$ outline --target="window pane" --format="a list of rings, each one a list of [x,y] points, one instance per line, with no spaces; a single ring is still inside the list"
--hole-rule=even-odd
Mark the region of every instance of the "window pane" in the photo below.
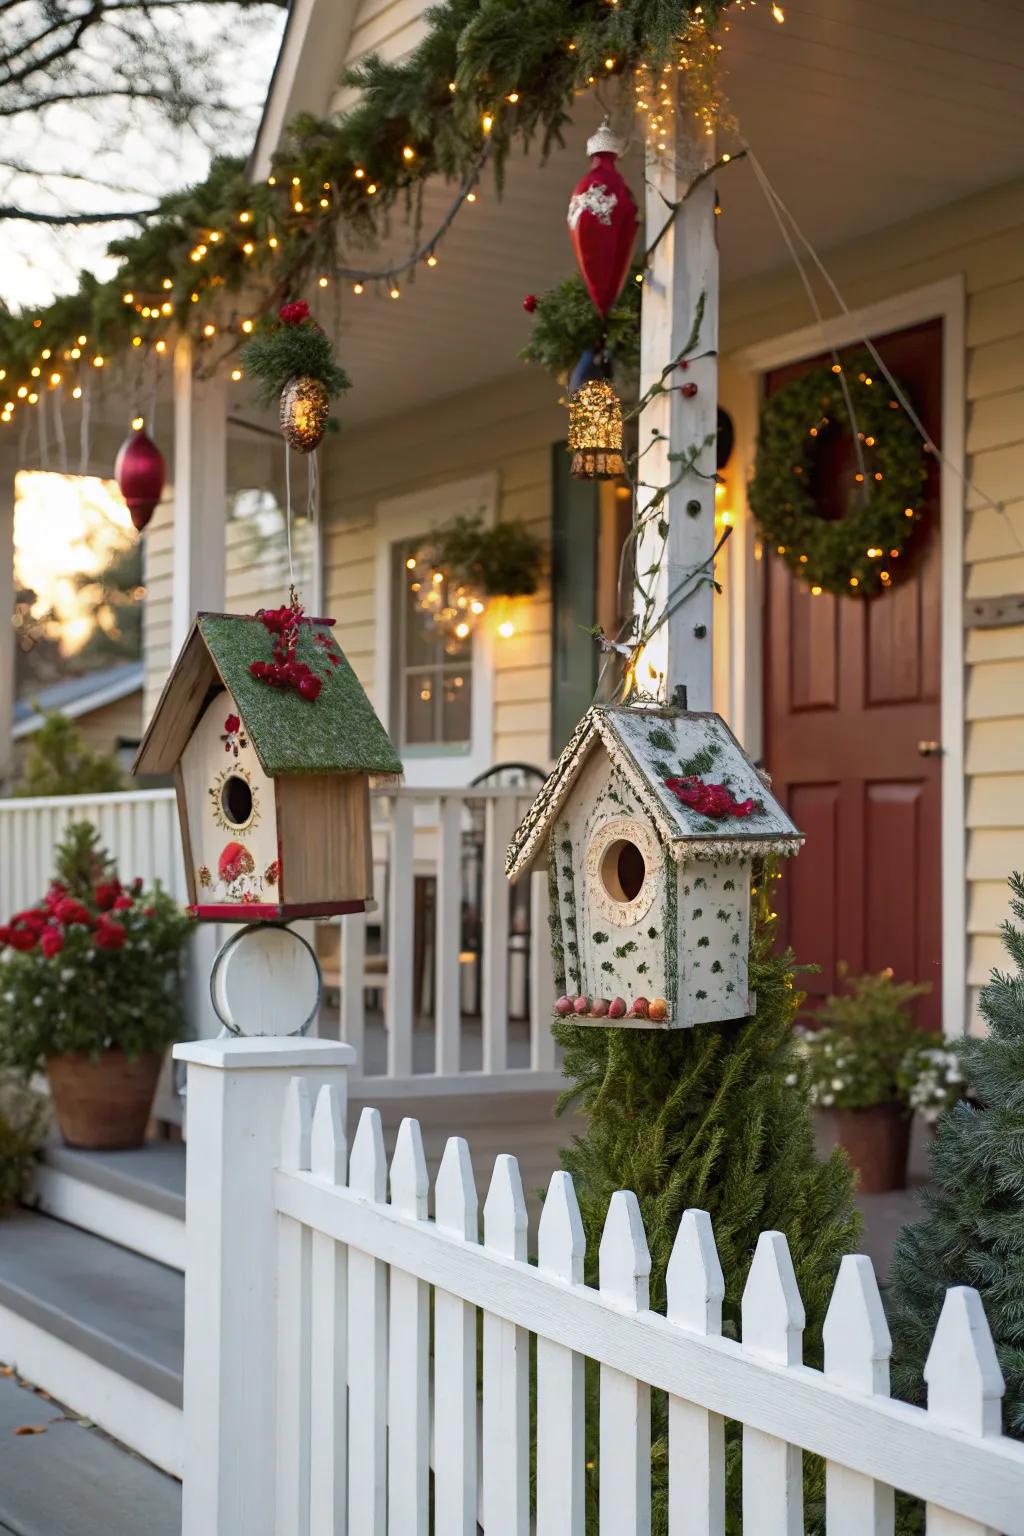
[[[405,681],[405,723],[404,744],[418,745],[429,744],[437,740],[435,723],[436,717],[435,690],[437,686],[436,674],[431,672],[414,671],[407,673]]]
[[[469,672],[463,668],[453,669],[448,668],[441,678],[443,739],[447,743],[468,743],[471,739],[471,690]]]
[[[454,627],[437,626],[430,614],[420,609],[420,595],[411,588],[420,573],[406,564],[422,544],[416,540],[392,546],[393,599],[392,668],[395,701],[400,701],[395,733],[401,746],[462,745],[471,741],[471,691],[472,635],[457,636]],[[449,599],[445,586],[441,586],[439,607],[444,607]]]

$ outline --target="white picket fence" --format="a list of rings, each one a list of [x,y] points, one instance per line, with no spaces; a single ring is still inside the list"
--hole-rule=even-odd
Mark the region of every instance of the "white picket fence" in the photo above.
[[[366,1061],[367,1022],[383,1022],[386,1039],[384,1058],[373,1070],[403,1081],[415,1072],[446,1078],[481,1070],[496,1082],[511,1068],[525,1069],[554,1087],[556,1061],[550,1026],[553,997],[546,880],[533,877],[529,903],[513,898],[504,875],[504,854],[515,827],[531,801],[531,791],[489,787],[426,791],[403,788],[373,794],[374,860],[378,912],[335,920],[340,931],[333,944],[323,944],[326,987],[318,1032],[354,1044],[360,1064]],[[0,920],[38,900],[52,877],[54,850],[70,820],[93,821],[124,876],[158,880],[182,903],[187,899],[174,790],[161,789],[100,795],[0,800]],[[212,941],[196,955],[200,979],[190,991],[194,1032],[209,1035],[218,1027],[205,1002]],[[430,1059],[414,1063],[417,1026]],[[465,1017],[474,1017],[472,1050],[464,1050]]]
[[[535,1264],[527,1259],[527,1211],[515,1159],[498,1157],[483,1210],[482,1243],[469,1146],[450,1139],[434,1188],[434,1217],[418,1124],[404,1120],[389,1171],[377,1110],[364,1109],[348,1154],[345,1124],[349,1048],[323,1041],[248,1040],[178,1047],[189,1066],[184,1536],[476,1536],[583,1536],[587,1440],[584,1359],[599,1362],[598,1495],[601,1536],[644,1536],[650,1529],[651,1390],[667,1393],[670,1536],[723,1536],[725,1528],[725,1421],[742,1424],[742,1516],[749,1536],[797,1536],[803,1529],[802,1452],[826,1458],[827,1536],[892,1536],[895,1487],[925,1500],[928,1536],[1024,1536],[1024,1445],[1000,1435],[1001,1376],[978,1294],[964,1287],[948,1291],[926,1366],[927,1411],[888,1396],[890,1340],[870,1262],[861,1255],[843,1259],[827,1316],[824,1373],[801,1364],[804,1314],[785,1237],[761,1233],[743,1294],[741,1342],[721,1336],[723,1278],[707,1213],[685,1212],[669,1267],[667,1316],[648,1309],[649,1254],[636,1196],[623,1190],[612,1198],[600,1245],[598,1290],[583,1284],[584,1236],[571,1178],[555,1172],[542,1211]],[[531,1334],[536,1336],[535,1427],[531,1429]],[[477,1311],[482,1312],[482,1367],[478,1392]]]

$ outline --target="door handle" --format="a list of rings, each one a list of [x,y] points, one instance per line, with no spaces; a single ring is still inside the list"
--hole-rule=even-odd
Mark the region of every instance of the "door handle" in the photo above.
[[[919,740],[917,748],[919,755],[923,757],[940,757],[943,753],[943,749],[940,741],[926,740]]]

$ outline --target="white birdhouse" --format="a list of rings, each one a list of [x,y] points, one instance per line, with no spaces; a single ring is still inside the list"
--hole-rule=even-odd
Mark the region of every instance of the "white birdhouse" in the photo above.
[[[746,1017],[757,1006],[748,984],[751,860],[797,852],[803,838],[720,717],[670,708],[593,706],[583,717],[512,841],[505,869],[511,881],[547,862],[555,981],[564,994],[554,1011],[572,1013],[583,1023],[675,1028]]]

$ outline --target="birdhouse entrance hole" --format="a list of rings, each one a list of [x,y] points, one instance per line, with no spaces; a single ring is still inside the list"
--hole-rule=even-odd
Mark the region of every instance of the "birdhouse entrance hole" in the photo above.
[[[634,843],[626,839],[617,839],[608,846],[601,864],[601,879],[608,894],[615,900],[621,902],[631,902],[639,895],[646,877],[646,863],[640,848]]]
[[[220,796],[222,812],[226,820],[234,826],[240,828],[248,825],[253,813],[253,796],[252,789],[248,781],[239,774],[230,774],[223,782]]]

